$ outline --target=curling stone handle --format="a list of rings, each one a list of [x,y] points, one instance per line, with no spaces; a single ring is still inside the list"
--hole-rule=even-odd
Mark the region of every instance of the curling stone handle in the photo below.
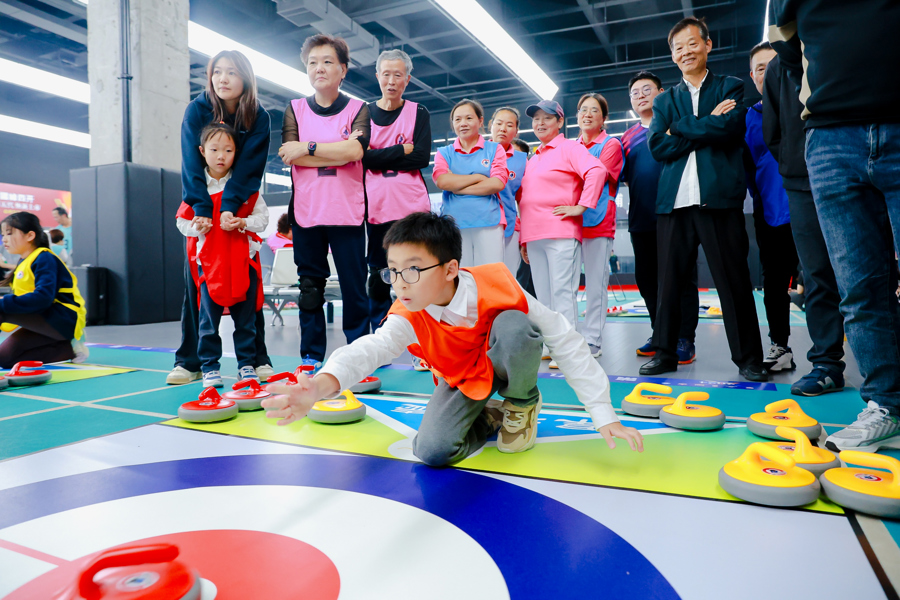
[[[688,400],[699,401],[704,401],[709,399],[709,394],[705,392],[689,391],[680,394],[674,403],[671,408],[674,412],[684,408]]]
[[[14,376],[22,374],[20,370],[27,368],[38,368],[43,366],[43,362],[39,361],[20,361],[14,365],[12,369],[9,371],[8,375]]]
[[[795,441],[795,449],[793,453],[793,457],[796,462],[804,463],[809,462],[815,462],[818,457],[817,453],[806,434],[795,428],[783,426],[779,426],[775,428],[775,433],[783,438],[789,439]],[[818,451],[823,454],[828,451],[820,450]]]
[[[765,412],[772,413],[780,412],[787,409],[787,415],[805,415],[796,400],[792,399],[785,399],[768,404],[765,408]]]
[[[889,456],[858,451],[846,450],[842,450],[839,455],[840,459],[846,463],[875,468],[888,470],[894,476],[890,488],[900,491],[900,461]]]
[[[79,594],[88,600],[99,599],[101,591],[100,586],[94,582],[94,577],[101,571],[108,568],[131,566],[146,564],[172,562],[179,554],[179,548],[172,544],[156,544],[143,546],[133,546],[107,551],[98,556],[79,576]]]
[[[666,385],[651,383],[638,383],[635,387],[625,398],[628,399],[642,396],[643,392],[646,391],[652,392],[658,394],[669,394],[672,392],[672,388]]]
[[[342,396],[346,398],[348,402],[358,402],[353,392],[352,393],[349,389],[342,391],[341,396]]]
[[[214,387],[207,387],[199,396],[199,400],[219,400],[220,396],[216,388]]]
[[[237,391],[246,388],[250,388],[254,393],[260,391],[261,387],[257,381],[253,379],[246,379],[237,382],[232,386],[232,390]]]
[[[755,442],[748,447],[737,461],[753,466],[763,467],[766,464],[760,458],[765,458],[777,465],[785,469],[790,469],[796,466],[796,462],[788,453],[761,442]]]
[[[288,385],[297,384],[297,379],[293,373],[283,372],[273,375],[267,379],[267,384],[272,383],[284,381]]]

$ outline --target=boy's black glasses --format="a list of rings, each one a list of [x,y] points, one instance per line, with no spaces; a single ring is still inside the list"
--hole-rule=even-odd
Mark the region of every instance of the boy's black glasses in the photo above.
[[[407,284],[414,284],[418,282],[420,278],[420,273],[437,267],[444,263],[440,263],[426,268],[421,268],[414,266],[398,271],[394,269],[388,268],[381,269],[379,272],[383,281],[388,284],[392,284],[396,282],[399,275]]]

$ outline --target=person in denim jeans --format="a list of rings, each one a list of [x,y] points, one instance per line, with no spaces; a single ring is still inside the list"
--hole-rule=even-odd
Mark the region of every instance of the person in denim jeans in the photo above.
[[[883,77],[900,59],[900,48],[894,38],[900,17],[900,3],[881,0],[860,6],[816,0],[775,0],[772,5],[770,40],[799,90],[806,123],[806,159],[812,192],[841,297],[841,308],[848,340],[864,379],[860,392],[867,405],[855,422],[829,436],[825,445],[831,449],[860,448],[874,449],[900,438],[900,311],[895,296],[894,258],[900,233],[900,117],[895,106],[900,84],[895,77]],[[865,31],[865,43],[834,43],[846,31]]]

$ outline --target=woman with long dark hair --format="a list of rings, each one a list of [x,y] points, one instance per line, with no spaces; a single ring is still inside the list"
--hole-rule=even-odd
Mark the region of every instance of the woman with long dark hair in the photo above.
[[[192,207],[195,215],[194,224],[202,234],[211,229],[212,202],[207,188],[208,184],[203,157],[198,151],[201,131],[211,123],[223,122],[233,127],[237,134],[237,154],[231,177],[225,185],[221,203],[222,218],[229,218],[250,197],[259,191],[267,162],[270,133],[270,120],[267,112],[258,102],[256,79],[248,59],[239,51],[222,51],[210,59],[207,68],[207,89],[191,102],[185,112],[181,130],[183,202]],[[187,259],[185,265],[185,295],[182,313],[182,344],[176,352],[175,366],[166,379],[168,384],[186,384],[201,378],[198,350],[198,292]],[[259,311],[256,316],[256,373],[263,382],[273,373],[265,345],[263,312]]]

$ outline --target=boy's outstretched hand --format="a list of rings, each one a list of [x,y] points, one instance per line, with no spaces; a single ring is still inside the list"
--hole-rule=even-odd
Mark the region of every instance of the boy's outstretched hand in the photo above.
[[[643,452],[643,438],[639,431],[634,428],[624,426],[619,422],[615,422],[602,427],[599,430],[610,448],[613,449],[617,446],[613,438],[619,438],[627,441],[632,450]]]
[[[310,378],[303,374],[297,375],[298,383],[291,385],[276,384],[266,385],[265,390],[277,395],[264,399],[261,403],[262,407],[266,409],[266,418],[279,418],[278,425],[287,425],[306,416],[316,402],[322,399],[339,387],[337,381],[333,376],[325,374],[314,378]]]

